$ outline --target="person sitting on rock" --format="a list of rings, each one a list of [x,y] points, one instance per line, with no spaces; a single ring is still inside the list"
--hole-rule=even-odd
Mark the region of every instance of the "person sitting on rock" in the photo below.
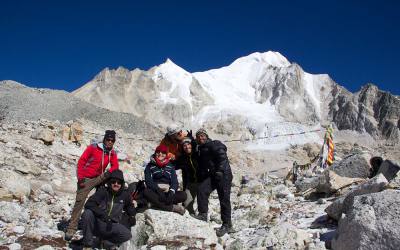
[[[217,140],[211,140],[208,135],[205,129],[199,129],[196,133],[196,140],[198,144],[199,164],[199,172],[203,175],[207,175],[208,177],[198,185],[197,201],[199,214],[195,217],[200,220],[207,221],[208,211],[208,199],[213,190],[217,190],[221,211],[221,219],[223,223],[221,227],[216,231],[218,238],[226,233],[232,232],[231,211],[230,195],[233,176],[227,155],[227,148],[223,143]]]
[[[89,145],[83,153],[80,158],[77,165],[77,180],[78,178],[75,203],[72,212],[71,217],[65,236],[65,240],[71,240],[77,229],[78,222],[87,197],[92,189],[101,185],[106,178],[110,175],[110,173],[119,168],[117,155],[113,148],[116,138],[116,134],[114,130],[106,130],[102,143],[97,143]]]
[[[85,205],[85,210],[82,216],[83,236],[83,243],[85,247],[97,247],[98,245],[94,242],[95,236],[102,240],[103,246],[107,249],[112,249],[124,242],[128,240],[132,237],[130,229],[122,224],[123,215],[127,215],[131,224],[129,225],[131,226],[135,224],[135,216],[136,212],[132,202],[130,193],[124,188],[124,181],[123,172],[120,170],[114,170],[111,174],[107,182],[107,187],[100,187],[88,200]]]
[[[164,137],[160,143],[160,145],[164,145],[168,148],[168,153],[167,157],[172,161],[177,160],[181,154],[182,150],[182,147],[181,142],[187,135],[188,137],[188,132],[184,132],[178,125],[174,124],[167,127],[167,132]]]
[[[198,184],[204,180],[208,176],[200,176],[200,172],[198,170],[198,155],[194,150],[196,145],[195,141],[190,138],[185,138],[182,142],[183,153],[175,163],[175,170],[181,169],[182,171],[183,189],[186,193],[188,198],[186,200],[184,204],[186,209],[188,210],[191,215],[196,214],[193,207],[194,201],[197,195],[197,188]]]
[[[182,215],[186,212],[183,206],[177,204],[185,201],[187,197],[186,193],[182,191],[178,191],[178,181],[174,166],[171,163],[167,156],[168,150],[165,145],[159,145],[156,149],[154,154],[145,169],[145,180],[146,188],[144,191],[144,197],[154,206],[162,210],[176,212]]]

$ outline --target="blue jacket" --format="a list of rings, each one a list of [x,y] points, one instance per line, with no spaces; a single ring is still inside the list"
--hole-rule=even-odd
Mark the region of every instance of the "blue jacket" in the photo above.
[[[173,192],[176,192],[178,188],[178,181],[175,169],[172,163],[168,163],[167,165],[163,167],[159,167],[156,163],[153,156],[152,158],[151,156],[151,160],[147,165],[145,169],[145,181],[147,188],[149,188],[157,192],[158,186],[156,185],[160,183],[165,184],[169,184],[170,186],[170,190],[173,190]]]

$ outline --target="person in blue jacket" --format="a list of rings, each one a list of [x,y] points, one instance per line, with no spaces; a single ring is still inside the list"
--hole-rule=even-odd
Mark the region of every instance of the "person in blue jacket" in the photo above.
[[[167,156],[168,152],[168,148],[164,145],[159,145],[156,149],[145,169],[145,180],[146,188],[144,191],[144,196],[153,206],[162,210],[176,212],[183,215],[185,212],[185,208],[181,205],[177,204],[185,201],[187,197],[186,193],[182,191],[178,191],[178,181],[174,166],[172,164]]]

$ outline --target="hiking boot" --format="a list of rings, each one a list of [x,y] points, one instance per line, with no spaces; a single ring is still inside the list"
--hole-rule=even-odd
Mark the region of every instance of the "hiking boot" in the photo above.
[[[117,250],[118,248],[118,246],[113,243],[112,242],[107,240],[103,240],[101,245],[103,246],[101,247],[107,250]]]
[[[67,230],[64,236],[64,240],[67,241],[71,241],[75,233],[75,231],[73,230]]]
[[[208,218],[207,213],[200,213],[197,215],[192,215],[193,217],[199,220],[201,220],[207,222],[207,216]]]
[[[233,232],[233,228],[231,223],[223,223],[221,227],[216,230],[216,234],[218,237],[222,237],[223,235],[227,233],[231,233]]]
[[[181,214],[179,215],[184,215],[186,210],[185,209],[183,206],[179,205],[173,205],[172,210],[172,211]]]

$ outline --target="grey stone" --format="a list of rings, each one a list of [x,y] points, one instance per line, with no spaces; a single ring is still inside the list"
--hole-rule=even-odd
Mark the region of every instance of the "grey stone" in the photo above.
[[[328,193],[326,194],[334,193],[342,188],[349,186],[354,183],[361,182],[365,180],[360,178],[355,178],[343,177],[328,169],[328,170],[324,171],[323,175],[319,178],[319,182],[317,187],[316,188],[317,192],[322,193]]]
[[[5,169],[0,169],[0,187],[1,187],[14,195],[18,197],[27,196],[31,193],[31,188],[30,181],[23,176],[13,171]]]
[[[344,249],[348,250],[357,249],[374,249],[395,250],[399,249],[400,243],[400,208],[400,191],[394,190],[387,190],[377,193],[355,196],[353,201],[349,206],[347,213],[339,222],[337,233],[332,242],[332,249]]]
[[[319,176],[316,176],[312,177],[300,177],[297,181],[296,179],[295,185],[298,192],[303,192],[311,188],[315,188],[318,186],[319,182]]]
[[[391,180],[388,186],[389,188],[396,189],[400,189],[400,172],[397,172],[396,176]]]
[[[344,197],[336,200],[330,205],[325,209],[328,215],[336,220],[339,220],[342,213],[346,213],[353,201],[354,197],[365,194],[373,193],[382,191],[388,183],[385,177],[381,173],[373,178],[362,184],[356,187],[351,191]]]
[[[13,243],[9,245],[8,246],[9,250],[18,250],[22,248],[20,244],[18,243]]]
[[[272,247],[272,249],[304,249],[308,243],[310,243],[312,240],[310,236],[306,231],[296,228],[288,222],[284,222],[271,228],[268,235],[264,238],[263,246],[267,247]]]
[[[32,133],[32,138],[34,139],[41,140],[46,144],[52,144],[55,138],[54,133],[53,131],[47,128],[39,128]]]
[[[292,194],[289,189],[288,187],[283,184],[280,184],[272,188],[272,193],[278,198],[284,198]]]
[[[200,221],[192,217],[187,213],[182,216],[176,213],[149,209],[144,212],[144,218],[138,218],[138,225],[142,228],[138,234],[135,233],[136,236],[130,240],[130,245],[138,247],[137,240],[139,238],[143,239],[144,233],[145,230],[147,237],[146,244],[153,246],[159,245],[174,246],[196,247],[201,241],[201,248],[208,248],[212,245],[216,245],[218,243],[218,239],[213,228],[208,223]],[[144,221],[146,226],[142,225],[140,221]]]
[[[16,226],[13,228],[13,232],[17,233],[18,234],[23,234],[25,231],[25,227],[23,226]]]
[[[379,168],[378,173],[378,174],[381,173],[385,176],[388,181],[390,181],[395,178],[396,174],[400,171],[400,166],[397,164],[389,160],[384,160],[386,161],[383,161]]]
[[[343,177],[358,178],[367,178],[370,176],[371,172],[371,168],[369,164],[369,159],[371,158],[369,154],[364,153],[362,154],[354,154],[347,157],[340,161],[334,162],[330,169],[331,170],[337,174]]]
[[[41,246],[35,249],[36,250],[54,250],[54,248],[52,246],[48,245],[43,245],[45,246]]]
[[[0,202],[0,219],[6,222],[15,222],[13,221],[27,222],[29,218],[29,215],[27,210],[19,205],[19,204],[13,202],[1,201]]]
[[[331,203],[325,210],[325,211],[329,216],[330,217],[336,220],[339,220],[341,217],[343,210],[343,205],[344,199],[347,197],[343,196],[341,197],[340,197]]]

